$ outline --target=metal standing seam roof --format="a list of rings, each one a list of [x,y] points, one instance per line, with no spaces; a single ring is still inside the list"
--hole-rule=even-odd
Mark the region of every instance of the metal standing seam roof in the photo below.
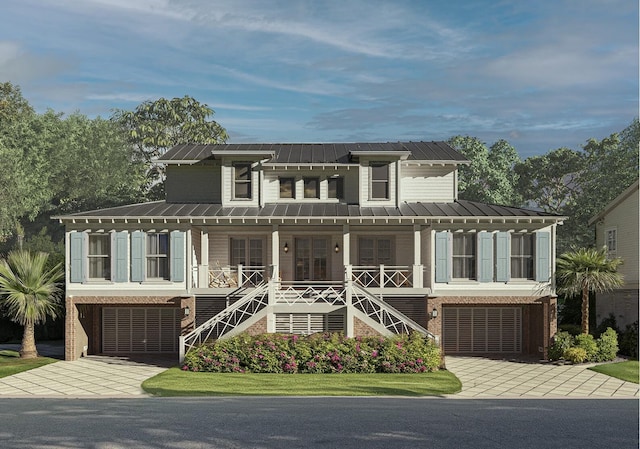
[[[405,217],[436,218],[527,218],[554,218],[560,220],[565,217],[527,209],[487,204],[463,200],[459,200],[452,203],[402,203],[398,208],[389,206],[363,207],[338,203],[279,203],[267,204],[262,207],[224,207],[220,204],[190,203],[169,203],[161,201],[128,205],[54,217],[63,221],[71,221],[75,219],[168,219],[191,218],[195,219],[222,218],[316,218],[378,218],[391,217],[400,218]]]
[[[271,163],[294,164],[319,163],[349,163],[352,155],[359,153],[382,153],[386,155],[396,153],[403,155],[409,153],[408,160],[429,161],[446,161],[460,163],[468,163],[467,158],[444,141],[432,142],[360,143],[274,143],[266,144],[262,143],[250,144],[185,144],[174,146],[157,160],[166,163],[186,161],[193,162],[215,157],[214,152],[218,155],[226,151],[236,154],[246,152],[247,155],[270,152],[276,155],[270,161]]]

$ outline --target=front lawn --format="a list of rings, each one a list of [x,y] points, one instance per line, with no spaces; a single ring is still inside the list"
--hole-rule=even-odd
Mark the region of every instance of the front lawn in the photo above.
[[[12,375],[58,361],[56,359],[44,357],[40,357],[33,359],[20,359],[17,352],[8,350],[0,351],[0,378]]]
[[[624,362],[614,363],[599,365],[588,369],[593,371],[608,375],[622,380],[639,384],[639,361],[626,361]]]
[[[142,387],[146,392],[158,396],[240,396],[244,395],[311,396],[436,396],[456,393],[461,390],[461,382],[451,372],[443,370],[430,373],[410,374],[302,374],[208,373],[184,371],[178,368],[172,368],[143,382]]]

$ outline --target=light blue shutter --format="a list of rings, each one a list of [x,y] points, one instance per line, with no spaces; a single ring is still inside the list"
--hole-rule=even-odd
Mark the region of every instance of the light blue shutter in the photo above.
[[[478,281],[483,282],[493,282],[493,268],[494,264],[493,249],[493,234],[489,232],[483,231],[478,233]]]
[[[146,234],[141,231],[134,231],[131,236],[131,282],[140,282],[144,281],[145,266],[145,254]]]
[[[80,283],[85,280],[86,267],[85,232],[72,232],[69,234],[70,238],[70,282]]]
[[[501,282],[507,282],[510,278],[510,236],[508,232],[498,232],[496,235],[496,281]]]
[[[435,237],[435,282],[449,282],[451,278],[450,255],[450,238],[451,234],[448,232],[436,232]]]
[[[115,282],[128,282],[128,232],[126,231],[112,233],[113,237],[112,242],[114,266],[112,280]]]
[[[536,238],[536,274],[535,274],[537,282],[548,282],[550,278],[550,233],[546,231],[535,232]]]
[[[170,235],[170,256],[171,260],[170,271],[170,277],[172,282],[184,282],[185,276],[185,232],[181,231],[172,231]]]

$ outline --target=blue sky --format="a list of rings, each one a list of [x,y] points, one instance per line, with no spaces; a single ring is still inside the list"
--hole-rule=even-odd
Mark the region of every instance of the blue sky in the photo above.
[[[132,110],[143,100],[190,95],[215,109],[215,119],[230,132],[230,142],[324,142],[445,140],[456,134],[475,136],[490,144],[503,137],[515,146],[522,158],[560,147],[580,148],[589,137],[602,138],[625,128],[638,114],[638,2],[633,0],[442,1],[310,0],[3,0],[0,18],[0,80],[16,83],[36,110],[78,111],[89,116],[108,117],[115,108]]]

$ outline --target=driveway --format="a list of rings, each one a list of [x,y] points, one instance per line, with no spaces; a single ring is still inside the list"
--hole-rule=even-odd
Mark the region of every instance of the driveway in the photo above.
[[[140,386],[143,381],[164,371],[175,363],[165,357],[160,357],[131,360],[125,357],[90,356],[74,361],[61,361],[47,365],[0,379],[0,398],[14,397],[126,397],[147,395]],[[42,355],[60,358],[59,348],[64,346],[53,344],[38,344],[38,351]],[[16,349],[7,345],[0,345],[0,349]]]
[[[639,385],[588,370],[593,364],[571,365],[559,365],[551,363],[527,362],[476,357],[446,356],[446,367],[462,381],[462,392],[450,397],[461,398],[494,398],[498,397],[511,398],[517,397],[524,398],[561,398],[565,397],[578,398],[639,398]]]

